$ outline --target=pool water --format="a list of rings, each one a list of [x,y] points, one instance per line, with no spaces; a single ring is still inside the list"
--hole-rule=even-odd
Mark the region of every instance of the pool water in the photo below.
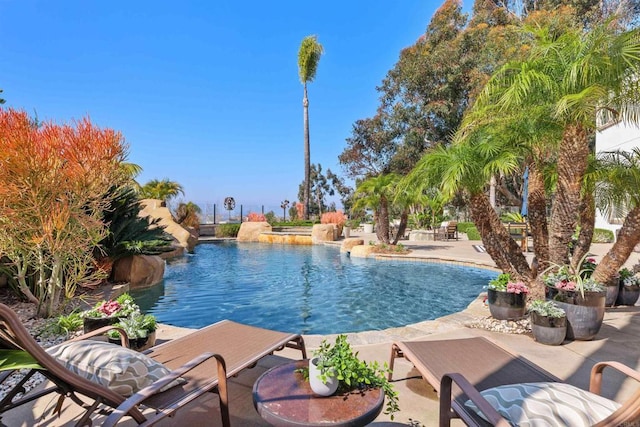
[[[488,270],[433,263],[353,258],[341,253],[337,247],[321,245],[305,246],[226,242],[198,245],[195,253],[168,263],[163,283],[152,288],[132,293],[144,311],[154,314],[160,322],[190,328],[198,328],[226,319],[271,329],[304,334],[324,334],[386,329],[432,319],[463,310],[497,274]]]

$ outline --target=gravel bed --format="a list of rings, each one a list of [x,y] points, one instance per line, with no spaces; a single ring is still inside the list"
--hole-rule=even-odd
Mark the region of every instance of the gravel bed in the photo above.
[[[42,347],[47,348],[63,342],[71,337],[64,335],[56,335],[47,332],[48,327],[53,321],[53,319],[44,319],[35,317],[35,305],[30,303],[16,302],[18,303],[8,304],[19,316],[23,324],[35,339]],[[29,370],[21,370],[13,374],[0,384],[0,399],[4,398],[8,391],[24,377],[23,373]],[[25,383],[25,391],[27,392],[41,384],[45,379],[41,374],[37,373]],[[20,393],[16,398],[21,396]]]
[[[529,321],[528,317],[518,320],[513,321],[505,320],[498,320],[491,317],[487,317],[483,318],[478,318],[464,324],[470,328],[483,329],[495,332],[514,334],[526,334],[531,333],[530,321]]]

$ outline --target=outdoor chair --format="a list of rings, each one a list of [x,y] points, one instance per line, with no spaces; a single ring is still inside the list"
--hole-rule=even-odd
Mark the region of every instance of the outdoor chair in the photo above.
[[[109,415],[101,424],[105,426],[115,425],[125,416],[131,417],[138,425],[152,425],[166,417],[175,415],[180,408],[208,392],[218,392],[223,426],[230,426],[227,390],[227,379],[246,368],[253,367],[261,358],[285,347],[301,350],[302,358],[306,358],[306,350],[302,336],[254,327],[225,320],[154,347],[141,354],[113,344],[88,339],[113,328],[108,326],[46,350],[33,339],[16,314],[4,304],[0,304],[0,355],[0,369],[13,356],[17,356],[32,369],[25,375],[32,376],[36,371],[41,373],[53,384],[46,389],[15,398],[22,389],[25,380],[16,385],[0,403],[0,416],[7,411],[55,391],[60,395],[55,412],[59,412],[66,396],[82,407],[84,412],[75,425],[90,425],[95,414]],[[149,384],[127,396],[114,391],[114,383],[107,386],[96,381],[108,375],[81,375],[69,364],[73,357],[87,357],[93,347],[97,357],[107,358],[110,364],[119,357],[120,352],[139,355],[126,360],[126,366],[120,367],[130,376],[122,379],[123,387],[129,387],[131,382]],[[12,370],[8,368],[0,376],[0,384],[7,379]],[[68,357],[74,347],[82,348],[82,352]],[[98,362],[90,364],[83,360],[82,366],[97,366]],[[141,378],[139,372],[147,372],[148,378]],[[154,409],[143,412],[142,406]],[[111,356],[112,351],[119,356]]]
[[[452,239],[458,240],[457,221],[446,221],[441,224],[440,228],[434,230],[434,240],[454,240]]]
[[[483,338],[406,342],[397,342],[392,345],[390,369],[393,369],[395,358],[402,357],[411,362],[424,378],[438,392],[440,409],[439,422],[440,427],[450,426],[452,418],[460,418],[466,425],[482,427],[492,426],[505,427],[520,424],[524,420],[545,418],[545,413],[554,415],[548,425],[594,425],[599,427],[614,426],[638,419],[640,415],[640,390],[622,405],[598,395],[601,389],[603,373],[606,367],[611,367],[640,382],[640,373],[617,362],[602,362],[595,365],[591,372],[590,391],[588,392],[564,383],[556,377],[522,357],[513,354]],[[545,412],[535,414],[533,408],[545,407]],[[521,398],[529,393],[529,398]]]

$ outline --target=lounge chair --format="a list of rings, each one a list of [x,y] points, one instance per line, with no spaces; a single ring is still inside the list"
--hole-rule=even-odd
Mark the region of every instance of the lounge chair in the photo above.
[[[442,222],[440,228],[434,230],[434,240],[454,240],[452,239],[458,240],[457,221],[446,221]]]
[[[66,395],[86,410],[76,425],[86,425],[91,423],[91,417],[97,413],[109,415],[102,425],[111,427],[127,415],[140,425],[152,425],[168,416],[173,416],[177,410],[205,393],[215,391],[219,394],[221,418],[223,426],[230,426],[227,391],[227,378],[237,374],[242,370],[253,366],[263,357],[285,347],[301,350],[302,357],[307,358],[304,342],[300,335],[273,331],[225,320],[199,330],[177,339],[158,345],[144,352],[151,360],[162,364],[171,372],[128,397],[122,395],[105,386],[89,380],[71,371],[36,343],[12,309],[0,303],[0,348],[28,353],[39,366],[27,373],[42,372],[54,385],[33,396],[29,393],[15,401],[4,399],[0,408],[0,414],[51,392],[60,393],[59,410]],[[112,327],[105,327],[70,341],[74,343],[104,332]],[[162,392],[166,386],[173,384],[176,379],[182,382]],[[156,410],[143,412],[139,405]],[[3,382],[10,372],[4,372],[0,378]],[[96,343],[90,345],[105,345]]]
[[[499,413],[481,393],[492,394],[497,387],[515,384],[512,388],[520,387],[524,383],[545,383],[543,387],[556,388],[554,384],[562,386],[562,381],[524,358],[515,355],[495,345],[484,338],[463,339],[405,342],[397,342],[392,345],[390,368],[392,369],[396,358],[403,357],[409,360],[438,393],[440,398],[440,427],[450,426],[452,418],[460,418],[466,425],[484,427],[493,425],[503,427],[513,425],[503,416],[504,410]],[[617,409],[614,402],[604,410],[607,416],[595,425],[599,427],[617,426],[624,422],[636,420],[640,415],[640,390]],[[608,366],[614,368],[635,379],[640,381],[640,373],[616,362],[602,362],[595,365],[591,374],[590,392],[598,395],[600,391],[603,370]],[[602,399],[607,406],[609,400],[596,395],[595,399]],[[588,394],[568,385],[571,392],[576,391]],[[559,421],[557,425],[571,425],[573,424]],[[545,400],[554,403],[551,399]]]

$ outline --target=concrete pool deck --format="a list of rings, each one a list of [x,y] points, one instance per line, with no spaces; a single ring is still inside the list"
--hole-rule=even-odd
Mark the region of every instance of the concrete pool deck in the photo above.
[[[555,347],[540,345],[528,335],[507,334],[469,328],[464,325],[471,320],[489,316],[488,310],[479,297],[464,310],[435,320],[422,322],[398,328],[349,334],[349,340],[364,359],[388,363],[392,342],[398,340],[430,340],[482,336],[516,354],[522,356],[571,384],[587,390],[590,370],[595,363],[605,360],[616,360],[640,371],[640,307],[607,308],[601,331],[593,341],[574,341]],[[418,377],[418,373],[405,359],[397,359],[393,379],[399,398],[400,412],[396,414],[394,422],[390,424],[388,416],[381,414],[372,425],[381,427],[393,425],[436,426],[438,418],[438,398],[427,382]],[[299,358],[299,352],[284,351],[264,359],[256,368],[248,370],[232,380],[230,386],[232,425],[243,426],[267,426],[253,408],[251,391],[254,380],[268,368],[282,362],[282,358]],[[488,254],[475,251],[474,246],[481,242],[459,241],[415,242],[401,241],[412,250],[411,257],[444,261],[454,261],[490,267],[494,265]],[[56,402],[56,398],[44,399],[2,415],[2,421],[9,426],[56,425],[68,425],[74,414],[72,405],[59,419],[50,416],[41,423],[37,422]],[[218,415],[212,417],[203,409],[217,406],[216,399],[209,397],[183,408],[179,413],[180,424],[170,419],[160,425],[180,425],[201,426],[220,425]],[[640,385],[617,374],[606,375],[602,395],[620,401],[630,396]],[[167,340],[189,333],[188,329],[162,325],[157,333],[160,340]],[[318,346],[323,337],[332,340],[333,336],[306,335],[305,340],[310,350]],[[609,250],[611,244],[594,244],[591,250],[598,260]],[[634,252],[627,265],[631,265],[638,261],[638,254]],[[375,235],[358,235],[368,243]],[[463,425],[458,421],[453,425]]]

